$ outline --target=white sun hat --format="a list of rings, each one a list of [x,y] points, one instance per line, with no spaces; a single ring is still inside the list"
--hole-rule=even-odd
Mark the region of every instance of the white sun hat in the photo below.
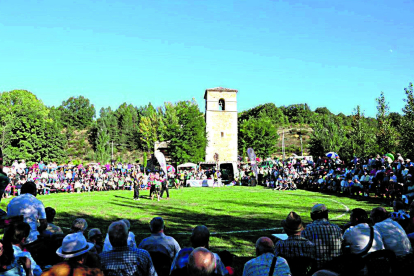
[[[88,243],[83,235],[83,233],[79,232],[78,233],[68,234],[63,240],[62,245],[56,252],[57,255],[64,258],[70,258],[78,256],[83,254],[87,252],[94,247],[94,243]]]

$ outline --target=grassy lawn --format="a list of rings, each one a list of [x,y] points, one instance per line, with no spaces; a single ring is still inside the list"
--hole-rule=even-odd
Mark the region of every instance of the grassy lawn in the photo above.
[[[100,228],[102,232],[106,233],[110,222],[123,218],[129,219],[131,223],[131,231],[135,232],[137,244],[144,238],[149,235],[149,221],[156,216],[162,216],[166,222],[166,234],[174,237],[182,247],[190,246],[189,238],[191,231],[196,225],[203,224],[207,226],[213,234],[210,243],[211,250],[215,252],[226,249],[238,256],[235,266],[240,268],[246,259],[254,256],[255,252],[254,244],[258,237],[282,232],[280,220],[285,219],[289,211],[294,211],[301,215],[305,223],[311,223],[309,212],[312,206],[317,203],[324,203],[330,211],[330,219],[341,226],[349,220],[347,209],[351,210],[358,207],[369,211],[380,204],[374,201],[358,200],[346,197],[324,194],[301,190],[293,191],[274,191],[260,187],[225,187],[221,188],[186,188],[178,190],[170,189],[170,200],[152,201],[148,197],[149,191],[141,192],[141,201],[132,201],[133,191],[116,191],[73,194],[62,193],[37,197],[46,205],[56,209],[57,213],[55,223],[67,231],[74,219],[78,217],[86,218],[90,228]],[[4,211],[10,199],[3,199],[0,205]]]

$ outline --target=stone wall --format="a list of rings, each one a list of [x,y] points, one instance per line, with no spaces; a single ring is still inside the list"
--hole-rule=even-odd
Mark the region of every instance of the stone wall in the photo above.
[[[231,162],[237,160],[237,97],[237,92],[228,92],[212,91],[206,90],[206,127],[208,139],[208,144],[206,148],[206,155],[205,162],[214,162],[214,153],[219,153],[219,162],[224,162],[226,161]],[[225,110],[223,111],[219,110],[218,100],[223,99],[225,100]]]

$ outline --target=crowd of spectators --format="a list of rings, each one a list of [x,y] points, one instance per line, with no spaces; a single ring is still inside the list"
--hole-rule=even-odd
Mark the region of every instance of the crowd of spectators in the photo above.
[[[168,190],[164,187],[174,187],[178,189],[186,185],[186,180],[191,179],[201,180],[208,179],[212,179],[216,180],[221,177],[220,172],[212,169],[182,169],[177,171],[173,170],[166,175],[161,171],[145,172],[143,167],[138,164],[123,163],[102,165],[98,163],[94,163],[83,165],[72,165],[66,164],[58,166],[54,161],[46,165],[41,161],[28,167],[23,159],[20,163],[16,159],[10,166],[4,167],[3,171],[7,177],[11,180],[5,189],[3,197],[7,198],[11,196],[20,195],[22,185],[27,181],[31,181],[35,183],[39,195],[46,195],[51,193],[68,192],[66,193],[117,190],[137,190],[135,199],[139,200],[139,190],[149,189],[159,197],[162,185],[167,193],[167,197],[169,197]]]
[[[404,159],[399,153],[393,161],[387,156],[376,155],[376,157],[360,158],[355,157],[347,163],[338,157],[333,159],[332,158],[320,157],[316,160],[298,159],[293,158],[285,161],[279,160],[275,161],[273,167],[259,168],[257,178],[251,167],[247,166],[241,169],[239,177],[235,179],[236,184],[255,185],[257,180],[257,184],[276,190],[289,190],[302,189],[335,194],[340,194],[345,196],[372,197],[383,199],[390,207],[395,199],[403,201],[407,207],[414,198],[414,184],[413,180],[414,170],[414,163],[409,159]]]
[[[271,169],[262,169],[259,184],[275,188],[279,178],[288,178],[299,187],[318,191],[363,196],[385,196],[393,183],[402,187],[388,194],[395,211],[389,212],[382,207],[374,207],[369,214],[361,208],[351,209],[349,222],[341,227],[329,221],[329,209],[323,204],[315,204],[310,210],[311,223],[304,225],[301,217],[293,210],[281,223],[288,239],[281,239],[273,237],[258,237],[256,244],[256,257],[246,262],[243,269],[235,270],[232,266],[232,255],[225,251],[216,253],[210,251],[210,230],[204,225],[195,226],[190,235],[191,247],[184,248],[172,237],[165,234],[165,223],[162,217],[154,217],[150,223],[150,236],[137,243],[128,220],[122,219],[112,222],[106,231],[105,238],[99,228],[88,229],[88,222],[82,218],[75,219],[68,234],[52,222],[57,211],[50,207],[45,208],[37,196],[39,189],[35,179],[25,178],[21,184],[19,194],[10,201],[7,207],[7,218],[2,221],[6,232],[0,243],[0,275],[212,275],[360,275],[374,275],[379,272],[391,275],[410,275],[414,261],[412,242],[414,238],[414,206],[410,193],[412,166],[410,160],[404,160],[399,156],[391,163],[379,157],[367,161],[356,158],[347,164],[338,159],[333,160],[321,158],[314,162],[300,162],[280,163]],[[132,164],[130,168],[110,168],[105,172],[100,172],[101,167],[77,168],[71,173],[74,182],[79,171],[93,177],[95,173],[126,176],[141,173]],[[6,177],[0,165],[0,180],[2,188]],[[20,168],[20,173],[33,174],[34,170]],[[361,183],[360,189],[352,189],[357,183]],[[365,180],[364,175],[370,176]]]
[[[242,270],[235,270],[232,266],[232,258],[228,251],[210,252],[210,231],[205,225],[198,225],[192,231],[190,237],[191,247],[182,248],[174,238],[165,234],[165,220],[161,217],[154,217],[150,223],[150,235],[137,243],[129,221],[125,219],[114,221],[109,225],[105,239],[100,228],[88,228],[88,222],[82,218],[75,219],[68,233],[64,234],[61,228],[52,222],[56,212],[52,207],[45,208],[42,202],[36,198],[36,185],[32,182],[27,182],[22,186],[21,194],[10,201],[7,207],[8,222],[6,224],[4,237],[0,242],[0,275],[46,275],[50,276],[83,275],[239,275],[247,276],[260,275],[332,275],[370,275],[379,263],[382,269],[388,269],[390,274],[407,275],[403,272],[413,268],[414,258],[411,243],[414,237],[411,232],[414,228],[414,203],[408,214],[398,208],[402,202],[395,201],[394,212],[389,213],[382,207],[373,208],[369,216],[365,210],[356,208],[350,212],[350,221],[342,227],[329,221],[329,209],[323,204],[315,204],[310,210],[311,223],[304,225],[301,216],[292,211],[281,223],[288,238],[280,240],[274,237],[259,237],[256,243],[256,257],[246,262]]]

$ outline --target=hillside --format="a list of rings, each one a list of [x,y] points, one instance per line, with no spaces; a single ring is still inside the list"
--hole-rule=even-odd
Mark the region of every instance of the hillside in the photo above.
[[[279,140],[276,146],[277,150],[273,155],[273,157],[282,157],[282,143],[283,131],[285,134],[285,149],[286,157],[292,156],[292,154],[301,155],[301,150],[300,135],[302,135],[303,149],[303,155],[309,155],[307,145],[310,138],[310,134],[313,130],[307,125],[297,126],[291,125],[289,126],[279,127],[278,130]],[[66,130],[63,131],[68,139],[69,142],[66,146],[65,150],[67,154],[67,161],[78,162],[78,161],[87,162],[96,162],[93,148],[88,139],[88,129],[78,131],[74,131],[70,133],[66,133]],[[142,160],[143,155],[141,151],[129,151],[125,149],[118,149],[115,145],[113,151],[115,160],[130,162],[136,162],[136,160]]]
[[[65,130],[62,132],[67,136],[68,140],[65,150],[67,154],[67,163],[72,162],[78,163],[80,162],[85,163],[92,162],[96,162],[95,153],[93,147],[88,139],[88,129],[78,131],[74,131],[69,133]],[[125,149],[119,148],[116,145],[116,141],[114,141],[113,154],[113,158],[118,161],[135,163],[138,160],[142,160],[143,153],[139,151],[129,151]],[[107,145],[112,153],[112,144]]]
[[[276,153],[272,156],[277,157],[282,157],[282,146],[283,132],[285,139],[285,153],[286,157],[290,157],[293,153],[297,155],[301,155],[301,147],[300,136],[302,136],[303,151],[303,155],[309,155],[308,148],[308,140],[309,142],[311,132],[313,131],[312,128],[307,125],[303,125],[301,126],[286,126],[278,128],[279,141],[278,141]]]

